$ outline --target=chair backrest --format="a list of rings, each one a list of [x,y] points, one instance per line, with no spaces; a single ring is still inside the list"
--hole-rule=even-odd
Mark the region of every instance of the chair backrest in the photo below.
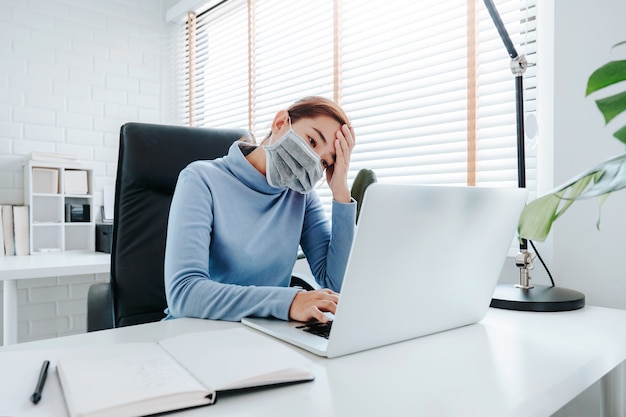
[[[114,307],[115,327],[157,321],[164,317],[166,303],[164,287],[163,264],[169,208],[179,173],[187,165],[195,160],[212,159],[225,155],[233,142],[247,135],[248,131],[233,129],[215,129],[136,123],[127,123],[121,127],[115,195],[113,238],[111,253],[111,285]]]
[[[352,185],[351,190],[351,196],[357,203],[357,213],[356,218],[358,224],[358,219],[364,195],[367,188],[370,185],[378,181],[374,171],[370,169],[363,168],[359,170]]]

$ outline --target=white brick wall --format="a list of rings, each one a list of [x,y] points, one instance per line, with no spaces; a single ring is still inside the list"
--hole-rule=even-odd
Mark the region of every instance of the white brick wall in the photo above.
[[[171,95],[172,87],[162,85],[173,78],[166,68],[172,68],[172,60],[165,54],[172,54],[172,27],[164,22],[164,11],[174,0],[0,0],[0,204],[23,204],[23,176],[21,162],[31,151],[52,152],[74,154],[94,168],[96,205],[100,205],[102,185],[114,182],[117,162],[119,127],[129,121],[168,123],[171,102],[164,106],[164,91]],[[81,332],[85,331],[86,299],[87,289],[91,283],[108,279],[108,274],[64,278],[56,277],[18,282],[18,338],[20,342]]]

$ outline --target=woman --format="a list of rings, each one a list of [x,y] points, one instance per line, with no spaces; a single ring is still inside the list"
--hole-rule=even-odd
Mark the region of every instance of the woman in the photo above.
[[[195,317],[237,321],[246,316],[275,317],[281,319],[329,321],[324,312],[335,313],[354,231],[357,204],[351,199],[347,178],[350,156],[355,143],[354,134],[346,115],[340,107],[332,101],[321,97],[307,97],[278,112],[273,120],[270,132],[259,147],[240,141],[232,145],[227,156],[211,161],[196,161],[181,171],[170,210],[164,270],[166,295],[168,304],[167,317]],[[288,287],[299,244],[303,249],[316,280],[324,289],[308,292]],[[317,194],[312,190],[323,176],[323,171],[333,195],[331,228]]]

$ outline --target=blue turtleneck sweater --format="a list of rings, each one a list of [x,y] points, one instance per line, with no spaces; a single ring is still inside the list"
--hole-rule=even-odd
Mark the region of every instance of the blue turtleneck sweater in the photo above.
[[[170,210],[164,268],[165,291],[168,305],[167,318],[192,317],[237,321],[246,316],[274,317],[287,320],[290,306],[298,290],[288,287],[299,244],[304,252],[317,282],[324,287],[339,291],[342,283],[355,228],[356,203],[332,203],[332,222],[328,223],[317,193],[302,194],[286,188],[276,188],[269,185],[265,176],[248,163],[241,148],[252,145],[236,142],[231,147],[227,156],[215,160],[193,162],[180,173]]]

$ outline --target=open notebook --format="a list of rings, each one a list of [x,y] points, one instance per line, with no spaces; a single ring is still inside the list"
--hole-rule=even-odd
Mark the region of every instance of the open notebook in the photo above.
[[[191,333],[164,339],[155,343],[126,343],[74,349],[58,356],[56,368],[70,416],[125,417],[140,416],[211,404],[216,400],[216,392],[286,383],[313,380],[313,375],[309,368],[310,361],[292,349],[272,339],[243,328]]]
[[[302,331],[302,323],[260,318],[245,318],[242,323],[320,355],[334,357],[385,345],[478,322],[484,317],[515,233],[519,217],[527,198],[527,191],[522,189],[402,185],[376,183],[367,188],[341,291],[340,300],[328,338]]]

